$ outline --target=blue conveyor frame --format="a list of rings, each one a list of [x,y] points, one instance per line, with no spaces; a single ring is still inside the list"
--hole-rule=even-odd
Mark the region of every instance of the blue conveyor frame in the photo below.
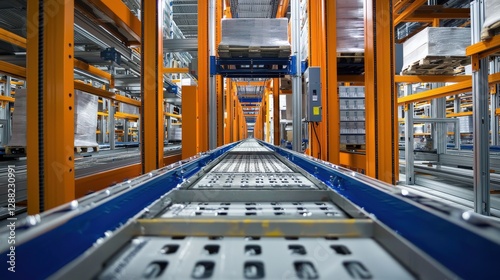
[[[398,188],[392,187],[359,174],[300,154],[292,151],[261,142],[263,144],[322,181],[335,191],[361,207],[395,232],[461,278],[468,279],[494,279],[498,276],[496,270],[497,258],[500,254],[500,242],[489,237],[487,233],[494,230],[492,226],[480,219],[481,223],[475,223],[474,215],[468,220],[462,219],[464,213],[455,209],[434,207],[424,198],[413,195],[406,195]],[[83,254],[108,232],[116,230],[135,217],[148,206],[214,160],[222,156],[239,143],[232,143],[185,162],[180,162],[94,194],[91,197],[104,197],[92,207],[75,207],[74,203],[65,205],[41,215],[42,221],[64,213],[74,213],[69,217],[52,228],[46,228],[20,244],[16,244],[16,271],[15,275],[5,269],[0,270],[0,279],[38,279],[45,279]],[[37,226],[27,227],[17,228],[17,236],[26,235],[37,230]],[[8,260],[6,244],[0,244],[1,248],[0,262],[5,265]],[[127,184],[131,186],[114,195],[112,191]],[[138,185],[132,185],[139,180]]]

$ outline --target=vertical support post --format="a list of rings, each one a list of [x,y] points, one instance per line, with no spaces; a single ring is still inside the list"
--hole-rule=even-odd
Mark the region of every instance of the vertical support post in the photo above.
[[[291,36],[292,42],[292,53],[296,58],[296,74],[292,76],[292,106],[293,116],[292,120],[293,132],[292,148],[294,151],[301,152],[302,134],[302,94],[301,63],[302,59],[300,49],[300,0],[291,0],[291,20],[292,32]]]
[[[186,159],[199,153],[200,152],[199,145],[200,136],[199,133],[199,119],[200,121],[198,98],[198,92],[196,86],[183,86],[182,92],[182,117],[183,115],[182,122],[183,126],[182,133],[182,158]]]
[[[322,1],[309,1],[309,11],[308,15],[309,19],[309,34],[310,38],[309,43],[310,48],[309,55],[309,62],[310,66],[317,66],[321,68],[320,74],[322,110],[323,115],[322,122],[316,123],[309,123],[309,144],[311,155],[323,160],[327,160],[328,149],[327,128],[329,119],[326,116],[325,110],[328,102],[327,97],[327,91],[326,56],[325,5],[325,1],[321,0]],[[314,136],[314,132],[315,130],[318,137]],[[315,126],[314,130],[312,126]]]
[[[226,82],[225,83],[226,89],[225,87],[225,92],[224,115],[224,144],[227,144],[232,142],[232,109],[232,83],[230,78],[225,78]]]
[[[265,120],[266,127],[265,125],[266,131],[265,135],[266,137],[266,142],[270,143],[271,141],[271,119],[270,114],[271,110],[270,97],[272,95],[272,91],[271,91],[266,87],[265,91],[266,103],[267,106],[265,108],[266,122]]]
[[[366,161],[367,175],[391,184],[395,184],[398,178],[398,169],[397,131],[397,100],[394,81],[394,34],[393,21],[392,0],[365,0],[365,79],[366,101]]]
[[[474,125],[473,129],[474,135],[473,141],[474,151],[474,163],[473,167],[474,183],[474,191],[475,195],[474,202],[474,208],[475,212],[483,215],[490,215],[490,195],[489,150],[488,98],[489,94],[488,75],[488,58],[479,59],[478,56],[472,56],[472,62],[473,72],[472,76],[473,98],[473,121]],[[480,42],[480,34],[484,18],[484,1],[476,0],[471,3],[471,20],[472,44]]]
[[[432,123],[433,129],[432,137],[434,142],[433,145],[436,150],[437,154],[445,154],[447,147],[447,123],[438,122],[436,123]],[[446,118],[446,98],[438,98],[431,101],[431,116],[434,118]],[[443,83],[432,83],[432,89],[441,87],[446,85]]]
[[[47,63],[44,63],[44,123],[43,127],[45,139],[50,139],[50,141],[44,141],[45,203],[45,210],[50,209],[75,199],[74,168],[74,125],[75,105],[74,78],[73,74],[74,66],[74,0],[61,1],[57,4],[44,2],[45,22],[45,58]],[[59,9],[54,9],[53,5],[59,5]],[[55,11],[53,16],[50,16],[51,11]]]
[[[326,16],[326,53],[327,57],[326,70],[327,79],[326,86],[327,93],[325,99],[328,105],[324,109],[324,117],[327,121],[328,161],[335,164],[340,164],[340,122],[338,94],[337,63],[337,33],[337,20],[336,16],[337,11],[336,6],[336,1],[325,1],[327,18]]]
[[[237,93],[237,87],[235,83],[232,83],[232,109],[233,119],[232,124],[233,128],[232,130],[233,134],[232,138],[232,142],[238,141],[238,131],[239,123],[238,125],[239,117],[239,113],[237,105],[238,100]]]
[[[208,38],[209,30],[209,3],[205,0],[198,0],[198,97],[199,97],[198,101],[200,113],[200,116],[208,116],[209,74],[209,42]],[[204,117],[200,119],[199,127],[200,131],[200,152],[208,151],[208,122],[209,118]]]
[[[499,143],[498,139],[500,138],[498,136],[499,132],[499,120],[498,116],[495,112],[498,107],[498,96],[499,94],[498,89],[498,85],[494,85],[495,89],[494,90],[490,96],[490,121],[491,141],[491,145],[496,147]],[[498,62],[498,58],[495,58],[490,64],[490,74],[493,74],[498,72],[498,68],[500,63]]]
[[[27,5],[27,18],[30,19],[27,23],[27,77],[26,81],[27,87],[27,126],[26,130],[27,158],[27,170],[28,214],[33,215],[44,211],[44,204],[43,200],[44,192],[43,164],[44,160],[43,149],[43,67],[44,50],[43,45],[43,32],[39,31],[44,28],[43,21],[43,0],[28,0]],[[38,52],[42,53],[41,57]]]
[[[164,128],[163,97],[163,4],[163,0],[150,1],[142,0],[142,14],[141,18],[142,27],[141,50],[142,54],[141,65],[142,69],[141,82],[142,116],[141,114],[142,142],[142,172],[146,173],[164,166],[163,165]]]
[[[115,148],[116,137],[115,132],[116,131],[115,126],[115,110],[116,112],[115,102],[112,100],[109,101],[110,105],[108,110],[108,114],[109,134],[109,140],[110,150],[114,150]]]
[[[414,115],[414,103],[410,103],[406,105],[405,121],[405,180],[406,185],[415,185],[414,158],[414,121],[413,123]],[[412,88],[411,84],[407,85],[406,95],[410,95],[412,92]]]
[[[220,75],[216,75],[217,109],[217,146],[222,146],[224,143],[224,110],[225,106],[224,91],[224,78]],[[223,4],[223,0],[216,0],[215,19],[216,35],[214,47],[214,54],[215,56],[217,46],[218,46],[222,38],[221,29],[221,22],[224,12]]]
[[[218,118],[217,113],[217,97],[216,76],[209,76],[209,93],[208,100],[209,108],[208,113],[209,129],[208,133],[209,139],[209,149],[215,149],[217,146],[217,137],[218,133],[217,122]],[[209,56],[215,56],[216,54],[215,48],[216,32],[216,0],[209,0],[208,19],[209,17],[209,30],[208,34],[209,44]]]
[[[280,96],[279,98],[280,85],[279,87],[280,79],[278,78],[274,78],[273,81],[273,137],[274,145],[279,146],[280,144]]]

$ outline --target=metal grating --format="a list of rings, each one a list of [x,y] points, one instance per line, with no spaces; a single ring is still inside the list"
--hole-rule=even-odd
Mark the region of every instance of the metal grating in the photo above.
[[[231,216],[235,217],[252,216],[265,216],[288,217],[335,218],[348,218],[343,211],[331,202],[323,202],[319,201],[317,202],[197,202],[177,203],[172,205],[161,217],[165,218],[195,216]]]
[[[216,188],[229,189],[250,189],[248,188],[257,189],[318,189],[312,182],[302,175],[297,173],[283,174],[284,173],[274,174],[244,174],[222,173],[210,173],[202,178],[197,184],[192,187],[194,189],[212,189]]]
[[[240,155],[237,154],[233,155],[229,155],[220,162],[217,166],[212,169],[211,173],[279,173],[294,172],[282,162],[274,155],[271,154],[267,155]]]
[[[97,279],[401,279],[414,279],[408,272],[373,240],[368,238],[353,238],[337,239],[288,237],[290,238],[226,237],[140,237],[133,240],[116,256],[109,262]]]

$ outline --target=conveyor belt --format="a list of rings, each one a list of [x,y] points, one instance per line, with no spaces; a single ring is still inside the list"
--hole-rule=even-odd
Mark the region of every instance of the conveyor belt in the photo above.
[[[32,269],[21,273],[26,278],[76,279],[85,276],[90,279],[431,279],[469,278],[473,275],[485,280],[493,274],[484,268],[493,268],[494,257],[500,253],[500,235],[497,226],[468,213],[467,220],[452,207],[444,207],[437,212],[441,204],[386,185],[357,173],[253,140],[247,140],[236,145],[232,144],[200,156],[196,159],[179,163],[123,183],[42,215],[41,219],[32,217],[26,227],[19,232],[16,254],[29,256]],[[38,263],[53,247],[56,242],[59,248],[58,258]],[[472,264],[465,266],[456,258],[462,251],[466,251]]]

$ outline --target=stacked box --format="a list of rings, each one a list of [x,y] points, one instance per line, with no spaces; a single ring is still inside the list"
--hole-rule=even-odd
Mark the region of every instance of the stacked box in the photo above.
[[[415,63],[422,61],[427,58],[433,58],[438,57],[447,58],[451,57],[467,59],[465,50],[471,43],[471,33],[470,28],[446,27],[440,27],[436,28],[432,27],[428,27],[423,30],[406,41],[403,45],[403,53],[404,57],[403,62],[403,70],[411,66]]]
[[[365,135],[366,131],[365,124],[365,89],[361,86],[341,86],[339,89],[340,121],[340,140],[341,144],[352,145],[361,145],[365,144]]]
[[[236,18],[234,19],[222,19],[222,39],[218,47],[219,56],[223,58],[238,57],[290,57],[291,49],[288,39],[288,18]]]
[[[26,147],[26,130],[27,132],[26,125],[26,97],[27,89],[16,89],[15,94],[14,110],[12,120],[12,134],[7,146],[14,147]]]
[[[483,25],[483,29],[481,35],[481,40],[487,40],[491,38],[495,34],[495,30],[500,29],[500,0],[484,0],[485,12],[485,20]]]
[[[121,112],[129,114],[139,115],[139,107],[128,104],[122,103],[120,103],[120,108],[119,106],[120,112]]]
[[[77,90],[76,93],[75,103],[74,132],[74,147],[94,147],[98,146],[96,139],[97,118],[98,104],[98,98],[97,96],[80,91]]]
[[[337,22],[337,53],[364,53],[364,0],[359,0],[341,1],[337,0],[337,10],[336,14]]]
[[[96,96],[76,90],[74,124],[74,147],[94,147],[98,146],[96,139],[97,117],[98,99]],[[17,89],[16,91],[12,124],[12,136],[7,145],[11,147],[26,147],[26,89]]]

